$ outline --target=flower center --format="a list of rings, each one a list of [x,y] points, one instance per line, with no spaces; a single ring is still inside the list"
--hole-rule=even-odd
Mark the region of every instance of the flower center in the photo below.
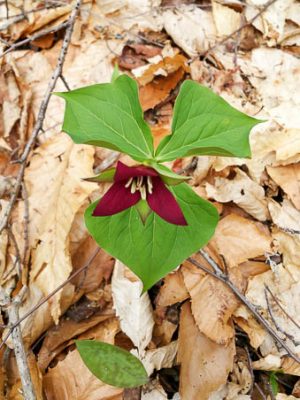
[[[141,198],[146,201],[147,193],[152,194],[153,188],[152,180],[150,176],[142,176],[140,177],[133,178],[135,177],[133,177],[128,180],[125,186],[127,188],[131,187],[130,188],[130,190],[132,194],[138,191],[141,193]]]

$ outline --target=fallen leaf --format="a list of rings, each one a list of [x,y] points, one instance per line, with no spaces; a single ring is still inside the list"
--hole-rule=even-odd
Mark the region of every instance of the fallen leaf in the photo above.
[[[161,103],[166,100],[172,90],[176,88],[177,85],[184,75],[184,69],[180,68],[175,72],[171,74],[166,77],[157,77],[150,83],[145,86],[142,86],[139,91],[139,97],[142,107],[143,111],[153,108]]]
[[[268,205],[272,219],[275,225],[282,230],[287,232],[300,234],[300,213],[291,203],[291,202],[285,199],[281,205],[274,201],[270,201]]]
[[[67,278],[72,270],[68,237],[72,223],[76,213],[87,198],[98,185],[86,182],[81,179],[92,174],[93,158],[94,151],[92,147],[81,145],[76,145],[63,133],[47,141],[36,150],[25,173],[25,180],[28,193],[28,197],[30,221],[29,225],[31,254],[32,259],[30,281],[38,285],[46,296]],[[60,315],[60,303],[61,293],[51,299],[51,313],[56,322]]]
[[[136,278],[133,281],[126,277],[126,272],[127,268],[120,262],[116,260],[112,280],[112,292],[116,314],[120,319],[121,330],[127,335],[138,349],[139,354],[143,354],[146,347],[149,343],[152,337],[152,333],[154,322],[150,300],[147,292],[141,295],[143,288],[142,282]]]
[[[181,365],[180,382],[180,394],[182,399],[195,400],[205,400],[209,399],[210,394],[216,390],[227,381],[227,377],[233,366],[233,360],[235,353],[235,348],[234,341],[230,342],[227,347],[223,345],[217,344],[209,339],[199,331],[194,320],[189,303],[187,301],[182,307],[181,313],[179,335],[179,339],[178,360]]]
[[[264,189],[258,184],[249,178],[247,174],[238,168],[233,169],[235,175],[233,178],[229,179],[218,177],[215,178],[214,186],[208,183],[206,185],[206,190],[208,197],[220,202],[228,202],[232,201],[252,216],[260,221],[264,221],[269,218],[269,214]]]
[[[234,336],[235,332],[231,317],[233,313],[239,305],[239,302],[231,290],[222,283],[209,275],[204,275],[202,270],[188,263],[181,268],[184,279],[185,285],[191,297],[191,308],[193,316],[200,331],[211,340],[222,345],[228,345]]]
[[[113,312],[109,312],[102,315],[95,315],[88,319],[81,321],[75,321],[71,319],[65,319],[61,321],[59,325],[55,326],[48,330],[40,351],[38,357],[38,363],[41,370],[45,371],[52,359],[54,359],[62,350],[66,346],[68,341],[73,338],[79,335],[102,322],[108,319],[113,316]]]
[[[43,378],[43,386],[48,400],[86,400],[87,398],[90,400],[122,400],[122,395],[123,389],[113,387],[103,383],[90,372],[83,362],[77,350],[76,349],[69,352],[64,360],[60,361],[54,368],[50,368]]]
[[[212,5],[213,16],[217,32],[218,35],[223,36],[227,36],[241,27],[241,14],[233,9],[225,6],[213,0]]]
[[[212,244],[225,259],[228,267],[232,267],[247,261],[248,259],[257,257],[271,251],[271,237],[269,231],[260,223],[252,221],[234,214],[230,214],[222,219],[217,226],[215,234],[211,241]]]
[[[205,11],[195,5],[186,5],[182,4],[180,7],[173,9],[168,9],[163,12],[163,20],[164,28],[178,46],[184,50],[191,58],[202,52],[207,50],[212,43],[214,42],[216,33],[214,23],[211,12]]]
[[[174,272],[167,275],[164,279],[164,284],[160,288],[159,293],[156,299],[156,305],[158,306],[165,307],[186,300],[189,296],[188,292],[185,286],[183,277],[181,272],[182,271],[178,270]]]
[[[276,167],[267,166],[267,172],[276,183],[278,185],[281,187],[298,210],[300,210],[300,164],[293,164],[289,165]]]

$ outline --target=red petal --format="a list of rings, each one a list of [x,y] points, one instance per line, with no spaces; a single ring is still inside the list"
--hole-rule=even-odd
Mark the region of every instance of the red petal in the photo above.
[[[115,182],[126,181],[133,177],[146,176],[150,176],[154,177],[158,176],[158,173],[152,168],[142,165],[141,165],[134,167],[130,167],[126,165],[119,161],[118,161],[114,178]]]
[[[182,212],[181,209],[172,193],[169,191],[163,182],[159,177],[155,177],[157,178],[152,178],[153,188],[153,193],[147,195],[147,201],[151,209],[156,213],[163,219],[172,224],[179,225],[188,225]]]
[[[124,183],[115,182],[111,187],[104,195],[101,199],[93,212],[93,216],[108,216],[113,215],[122,211],[134,205],[139,201],[141,197],[138,191],[132,194],[130,191],[130,188],[125,188]]]

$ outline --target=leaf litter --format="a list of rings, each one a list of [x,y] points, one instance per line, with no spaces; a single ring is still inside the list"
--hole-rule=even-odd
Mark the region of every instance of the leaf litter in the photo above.
[[[212,89],[241,111],[268,121],[252,130],[251,137],[252,158],[196,157],[167,164],[176,171],[182,169],[190,175],[193,189],[218,207],[221,219],[215,234],[206,249],[228,274],[235,285],[257,309],[296,354],[300,355],[299,284],[300,280],[299,169],[300,156],[299,113],[300,96],[297,88],[300,72],[299,55],[300,37],[299,2],[295,0],[283,1],[209,1],[203,2],[149,1],[96,1],[83,3],[64,66],[64,77],[71,88],[109,81],[115,62],[138,82],[143,110],[156,140],[168,134],[172,121],[172,111],[179,86],[188,77]],[[128,392],[107,385],[96,379],[84,366],[74,345],[74,339],[96,339],[116,344],[139,355],[151,377],[151,382],[142,389],[141,399],[166,399],[259,399],[262,392],[265,398],[278,400],[299,398],[299,366],[256,321],[249,311],[224,284],[186,261],[145,295],[139,298],[140,282],[125,266],[100,251],[88,269],[69,282],[62,290],[23,321],[22,329],[37,398],[58,399],[129,399]],[[86,206],[104,192],[108,186],[82,181],[104,163],[113,165],[118,156],[114,151],[73,144],[60,131],[63,114],[62,99],[52,97],[44,121],[44,128],[26,166],[24,186],[12,213],[11,228],[19,245],[19,255],[7,231],[1,234],[0,259],[1,285],[6,288],[17,283],[16,290],[26,283],[29,290],[20,310],[21,317],[91,258],[97,248],[83,225],[83,213]],[[1,214],[5,208],[19,166],[9,162],[17,160],[30,135],[37,111],[56,61],[65,27],[14,50],[1,58],[0,93],[1,124],[0,150],[1,178]],[[8,20],[4,2],[0,5],[1,37],[0,51],[6,51],[6,40],[11,44],[66,21],[73,5],[67,2],[53,3],[48,10],[46,2],[29,0],[24,9],[21,1],[9,4]],[[0,397],[19,398],[20,382],[13,352],[5,359],[1,351],[2,365]],[[279,393],[275,395],[269,387],[270,370],[278,379]],[[193,256],[207,268],[211,268],[200,255]],[[55,90],[66,90],[61,80]],[[18,273],[17,260],[21,260],[22,273]]]

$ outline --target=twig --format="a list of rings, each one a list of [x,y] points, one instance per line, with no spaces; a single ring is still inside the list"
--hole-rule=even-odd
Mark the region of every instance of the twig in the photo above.
[[[24,241],[23,262],[23,272],[28,270],[27,269],[27,255],[29,248],[29,205],[27,188],[25,182],[23,181],[22,187],[23,191],[24,207],[24,218],[23,216],[24,224]],[[26,276],[26,280],[27,282],[27,278]],[[24,272],[23,275],[24,277]]]
[[[203,56],[206,58],[209,53],[214,50],[218,47],[226,42],[240,32],[246,27],[249,26],[267,10],[271,5],[277,1],[278,0],[269,0],[261,9],[258,13],[245,23],[237,29],[230,34],[228,35],[220,41],[219,41],[214,45],[208,49],[208,50],[201,54]]]
[[[300,359],[290,348],[278,335],[277,333],[263,316],[260,314],[255,306],[247,300],[247,299],[231,281],[228,276],[224,273],[218,265],[210,256],[206,251],[200,249],[200,253],[213,269],[213,271],[207,268],[202,265],[191,257],[187,260],[197,267],[201,269],[222,282],[231,289],[236,296],[251,312],[255,318],[265,329],[273,338],[277,343],[285,349],[289,356],[295,360],[296,362],[300,363]]]
[[[74,8],[72,11],[68,21],[68,26],[65,35],[56,67],[53,73],[40,107],[37,119],[32,134],[27,143],[20,159],[21,166],[17,176],[16,183],[0,225],[0,233],[7,227],[8,221],[21,187],[26,166],[26,162],[29,155],[38,135],[41,130],[50,98],[58,79],[62,74],[63,66],[71,38],[76,18],[77,17],[82,0],[77,0]]]
[[[18,42],[14,43],[6,50],[0,55],[0,58],[9,53],[15,50],[20,47],[25,45],[30,42],[38,39],[48,34],[53,33],[54,33],[67,27],[70,23],[69,19],[68,21],[62,23],[54,27],[48,28],[42,31],[38,32],[33,35],[29,36],[29,37]]]
[[[261,396],[263,400],[267,400],[267,398],[264,393],[260,387],[256,382],[255,384],[254,384],[257,390]]]
[[[36,400],[36,397],[33,384],[31,379],[29,367],[27,362],[27,358],[23,341],[20,324],[16,325],[16,323],[19,319],[19,308],[27,288],[28,287],[24,286],[23,287],[17,296],[11,301],[9,296],[5,292],[3,288],[1,288],[1,292],[0,294],[1,300],[1,305],[7,307],[7,311],[9,322],[13,327],[11,332],[15,356],[22,385],[24,400]]]
[[[65,86],[67,90],[68,91],[72,90],[71,89],[63,75],[61,73],[60,77],[59,77]]]
[[[95,258],[100,250],[100,248],[97,248],[97,249],[85,265],[70,275],[70,277],[63,282],[54,290],[45,297],[38,302],[35,306],[23,315],[20,319],[16,320],[14,324],[12,325],[0,344],[0,349],[2,348],[12,333],[14,329],[18,326],[44,304],[58,292],[62,289],[63,289],[65,285],[71,281],[78,275],[82,272],[86,270],[90,266],[92,262]]]
[[[282,306],[277,298],[266,284],[265,283],[265,287],[268,292],[271,296],[274,301],[280,309],[287,317],[289,319],[293,322],[296,327],[300,329],[300,325],[288,314]]]

